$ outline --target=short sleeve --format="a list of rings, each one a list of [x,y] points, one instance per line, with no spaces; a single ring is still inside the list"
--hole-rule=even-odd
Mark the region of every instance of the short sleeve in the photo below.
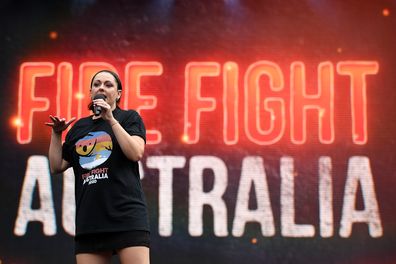
[[[145,142],[146,142],[146,130],[143,121],[141,117],[136,111],[130,110],[128,113],[127,117],[124,121],[123,119],[122,125],[127,132],[131,135],[136,135],[142,137]]]

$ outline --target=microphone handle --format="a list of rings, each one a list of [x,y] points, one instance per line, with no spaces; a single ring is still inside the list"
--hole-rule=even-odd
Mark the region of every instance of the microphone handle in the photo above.
[[[95,116],[99,116],[100,115],[102,110],[100,106],[94,106],[94,114]]]

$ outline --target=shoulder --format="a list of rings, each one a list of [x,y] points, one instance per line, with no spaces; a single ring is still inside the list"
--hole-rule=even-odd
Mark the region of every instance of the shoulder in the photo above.
[[[116,114],[115,112],[115,117],[120,123],[123,128],[131,135],[136,135],[140,136],[145,140],[146,131],[144,123],[141,117],[137,111],[133,110],[125,110],[117,109]]]
[[[71,129],[73,130],[78,129],[78,128],[83,126],[87,126],[87,125],[92,123],[92,117],[90,116],[86,117],[81,118],[75,122]]]
[[[116,114],[123,115],[132,115],[137,114],[138,116],[138,112],[132,109],[125,110],[123,109],[118,108],[114,111],[116,111]]]
[[[130,109],[129,110],[117,109],[116,115],[116,119],[117,119],[120,121],[128,120],[132,121],[141,120],[141,117],[137,111]]]
[[[92,124],[92,118],[90,115],[89,117],[85,117],[81,118],[74,123],[71,128],[68,132],[66,136],[66,141],[78,135],[80,132],[82,128],[86,128],[88,126]]]

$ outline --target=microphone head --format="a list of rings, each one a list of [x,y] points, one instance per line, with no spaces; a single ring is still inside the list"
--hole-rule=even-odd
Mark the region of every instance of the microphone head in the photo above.
[[[104,99],[108,98],[103,94],[96,94],[93,99],[93,100],[100,99],[106,100]]]

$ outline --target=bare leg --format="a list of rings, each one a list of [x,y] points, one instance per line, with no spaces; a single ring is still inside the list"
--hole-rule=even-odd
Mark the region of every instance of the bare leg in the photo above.
[[[111,261],[112,253],[110,252],[100,252],[98,253],[81,253],[76,255],[76,258],[77,264],[109,264]]]
[[[121,264],[148,264],[150,263],[149,252],[149,248],[144,246],[135,246],[133,247],[129,247],[119,250],[118,253],[120,260]]]

